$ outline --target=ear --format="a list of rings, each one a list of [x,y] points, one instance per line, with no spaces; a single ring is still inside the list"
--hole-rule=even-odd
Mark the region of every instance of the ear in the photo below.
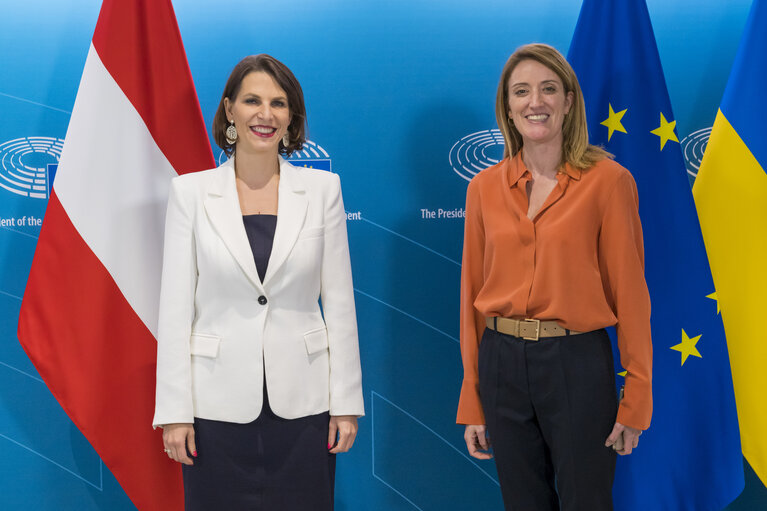
[[[573,104],[574,100],[574,93],[575,92],[571,91],[566,94],[565,107],[565,114],[566,116],[569,112]]]
[[[224,106],[225,112],[227,116],[227,121],[228,121],[233,118],[232,112],[232,108],[233,104],[229,99],[230,98],[226,97],[224,99]]]

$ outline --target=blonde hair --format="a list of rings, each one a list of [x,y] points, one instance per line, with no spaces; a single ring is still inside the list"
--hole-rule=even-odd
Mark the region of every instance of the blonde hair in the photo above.
[[[506,63],[502,71],[498,88],[496,102],[496,116],[498,125],[503,135],[506,144],[504,157],[512,157],[523,148],[523,140],[521,134],[509,119],[508,84],[510,76],[517,65],[524,60],[534,60],[552,70],[561,79],[565,94],[573,92],[573,103],[563,122],[562,164],[567,163],[578,169],[585,170],[601,160],[614,157],[602,148],[588,143],[588,128],[583,95],[574,71],[561,53],[550,45],[536,43],[522,46],[515,50]]]

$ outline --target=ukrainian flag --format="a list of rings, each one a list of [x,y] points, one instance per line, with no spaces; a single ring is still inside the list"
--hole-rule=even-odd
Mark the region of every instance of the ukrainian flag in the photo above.
[[[765,125],[767,112],[767,1],[754,0],[740,45],[693,190],[727,336],[742,442],[742,452],[762,482],[767,484],[767,365],[767,176],[767,129]]]
[[[719,511],[737,497],[744,487],[743,468],[733,387],[723,326],[714,297],[714,287],[676,129],[676,125],[645,0],[584,0],[568,56],[584,92],[591,142],[604,145],[633,175],[637,183],[645,246],[646,277],[652,300],[654,414],[650,428],[641,437],[637,451],[618,460],[614,490],[615,509],[623,511],[672,510]]]

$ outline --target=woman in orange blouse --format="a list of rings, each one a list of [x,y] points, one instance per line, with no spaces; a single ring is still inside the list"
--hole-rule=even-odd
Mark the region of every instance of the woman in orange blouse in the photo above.
[[[589,144],[583,96],[573,70],[559,52],[548,45],[530,44],[516,50],[503,69],[497,95],[496,118],[506,142],[506,158],[481,172],[468,184],[461,289],[461,348],[464,372],[457,422],[464,425],[468,452],[477,459],[495,458],[506,509],[537,510],[612,509],[611,491],[616,454],[630,454],[643,430],[649,427],[652,410],[651,379],[650,299],[644,277],[643,245],[636,186],[631,174],[602,149]],[[603,328],[615,325],[621,364],[625,370],[625,396],[618,406],[610,340]]]

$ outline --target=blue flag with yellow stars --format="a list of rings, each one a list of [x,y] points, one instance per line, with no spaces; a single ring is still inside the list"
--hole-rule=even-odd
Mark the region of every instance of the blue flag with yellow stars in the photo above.
[[[583,89],[591,143],[603,145],[619,163],[630,170],[637,183],[645,247],[646,277],[652,300],[653,382],[654,410],[651,427],[640,437],[638,448],[630,455],[618,459],[614,489],[614,509],[622,511],[672,510],[719,511],[739,495],[744,486],[743,464],[728,353],[715,291],[675,126],[675,121],[645,0],[584,0],[568,56]]]

